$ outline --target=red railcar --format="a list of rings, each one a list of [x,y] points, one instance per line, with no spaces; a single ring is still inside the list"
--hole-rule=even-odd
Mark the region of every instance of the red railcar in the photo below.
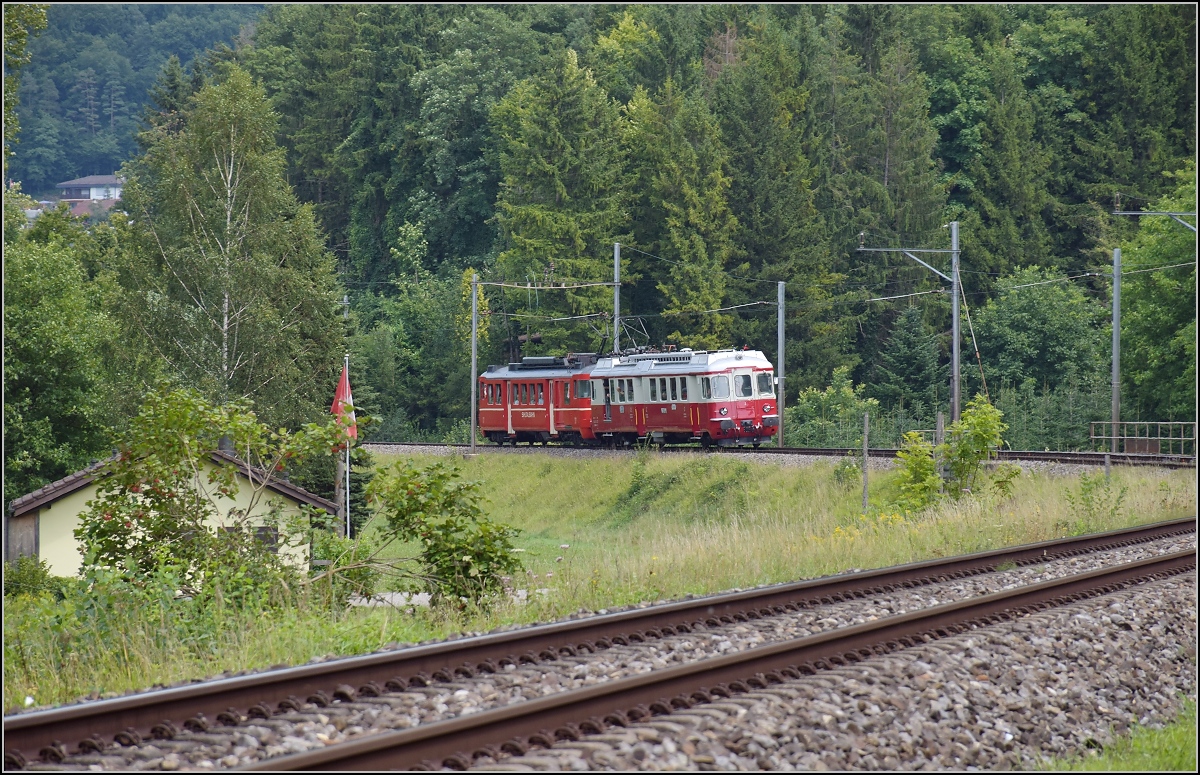
[[[727,446],[759,445],[776,434],[779,426],[772,365],[761,352],[745,350],[695,351],[685,350],[674,352],[645,352],[601,358],[588,354],[553,357],[529,357],[505,367],[491,366],[481,378],[479,425],[485,437],[497,443],[559,440],[570,443],[625,445],[646,439],[656,443],[690,443]]]
[[[591,429],[591,385],[587,371],[596,361],[594,354],[572,354],[564,357],[524,357],[520,363],[510,363],[506,366],[490,366],[480,378],[478,417],[479,427],[485,437],[495,443],[540,442],[595,443],[595,437]]]

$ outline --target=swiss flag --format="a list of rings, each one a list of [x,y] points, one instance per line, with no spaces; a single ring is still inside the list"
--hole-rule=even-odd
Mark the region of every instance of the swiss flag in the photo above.
[[[357,431],[355,414],[352,408],[353,401],[348,374],[348,366],[344,366],[331,408],[331,413],[339,417],[340,423],[348,427],[348,437],[357,438]]]

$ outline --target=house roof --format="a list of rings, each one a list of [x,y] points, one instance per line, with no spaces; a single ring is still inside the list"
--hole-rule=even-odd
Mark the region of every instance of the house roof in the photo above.
[[[116,457],[114,456],[83,469],[16,499],[9,504],[10,517],[17,517],[51,503],[87,486],[103,473],[102,469]],[[259,484],[266,480],[268,489],[302,504],[320,508],[332,514],[337,512],[336,504],[285,480],[272,477],[268,481],[265,471],[252,467],[233,455],[222,451],[213,451],[210,457],[214,463],[235,465],[252,483]]]
[[[116,185],[123,185],[124,181],[115,175],[92,175],[56,184],[58,188],[68,187],[91,186]]]
[[[98,209],[101,214],[111,209],[118,204],[121,200],[117,199],[109,199],[107,200],[63,200],[72,202],[70,212],[72,216],[80,217],[84,217],[92,215],[94,207]]]

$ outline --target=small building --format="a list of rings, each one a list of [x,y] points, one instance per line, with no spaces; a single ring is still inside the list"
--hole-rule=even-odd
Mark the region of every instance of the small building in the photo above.
[[[120,200],[124,181],[114,175],[93,175],[56,184],[56,188],[60,189],[60,199],[68,201]]]
[[[45,561],[53,575],[68,577],[77,575],[82,563],[82,556],[74,532],[80,523],[80,516],[88,510],[87,502],[97,497],[98,477],[103,476],[104,460],[10,502],[6,518],[4,557],[7,562],[22,556],[33,556]],[[284,518],[297,514],[300,507],[310,506],[335,514],[337,505],[278,477],[269,477],[225,451],[213,451],[208,466],[234,466],[237,472],[238,490],[236,498],[216,497],[220,514],[228,514],[231,509],[249,509],[253,486],[262,487],[264,482],[269,497],[260,501],[258,512],[265,512],[269,500],[278,501]],[[308,563],[307,547],[301,547],[292,559],[305,568]],[[272,543],[275,537],[264,533],[269,528],[258,526],[260,538]],[[209,526],[218,528],[223,526],[215,522]]]

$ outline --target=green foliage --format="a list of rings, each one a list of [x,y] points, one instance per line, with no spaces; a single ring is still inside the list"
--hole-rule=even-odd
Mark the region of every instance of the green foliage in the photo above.
[[[1115,486],[1109,477],[1100,472],[1092,475],[1084,474],[1080,476],[1078,490],[1068,490],[1065,495],[1074,518],[1073,535],[1079,535],[1089,532],[1097,524],[1110,524],[1117,519],[1121,512],[1129,490],[1125,485]]]
[[[307,547],[310,515],[285,520],[279,504],[270,501],[266,485],[293,461],[336,451],[345,434],[331,416],[323,425],[311,424],[298,431],[272,430],[260,422],[246,400],[215,407],[192,389],[169,389],[165,384],[149,394],[143,408],[121,440],[119,454],[105,464],[95,495],[74,533],[85,555],[83,573],[111,572],[133,580],[144,580],[148,574],[171,571],[180,589],[198,590],[218,579],[236,590],[265,588],[288,575],[288,547]],[[236,466],[211,460],[222,439],[229,439],[238,458],[258,471],[247,485],[240,484]],[[272,529],[277,537],[274,549],[257,537],[256,528]],[[242,485],[250,487],[247,497],[238,498]]]
[[[878,414],[879,402],[873,398],[865,398],[865,385],[853,386],[849,367],[838,367],[833,372],[831,385],[822,391],[807,387],[785,410],[785,430],[788,446],[862,446],[862,422],[864,414]]]
[[[20,595],[39,595],[45,593],[53,593],[62,596],[65,583],[70,580],[53,576],[45,560],[34,557],[20,557],[4,564],[4,597]]]
[[[312,556],[314,561],[324,561],[332,567],[324,575],[323,581],[314,585],[316,594],[328,594],[332,606],[337,609],[345,608],[352,595],[368,597],[374,594],[380,575],[379,569],[372,563],[373,557],[372,547],[366,541],[340,538],[331,532],[322,530],[314,534]],[[320,571],[325,566],[314,563],[314,570]]]
[[[897,321],[884,349],[875,371],[875,376],[867,391],[871,397],[879,400],[881,404],[888,407],[908,405],[912,414],[928,416],[939,407],[947,392],[948,366],[939,366],[939,353],[936,337],[929,333],[922,319],[920,310],[910,306]]]
[[[503,249],[498,258],[499,275],[513,282],[600,283],[611,278],[611,245],[621,239],[629,217],[624,205],[629,193],[622,181],[625,151],[621,143],[623,122],[613,103],[587,70],[580,67],[576,53],[568,48],[548,71],[517,84],[493,109],[492,118],[498,143],[503,177],[496,205],[496,217]],[[608,289],[596,287],[542,294],[541,310],[570,316],[588,314],[605,299]],[[546,333],[545,345],[553,351],[587,348],[590,337],[582,326],[572,333],[569,326]]]
[[[990,483],[994,492],[1004,498],[1012,497],[1014,480],[1018,479],[1022,474],[1022,470],[1019,465],[1005,462],[1000,464],[991,472]]]
[[[985,463],[1001,445],[1003,432],[1008,428],[1002,421],[1002,413],[988,402],[982,395],[976,395],[963,411],[959,421],[950,425],[946,431],[946,442],[936,451],[946,462],[949,475],[947,488],[956,498],[959,493],[973,490]]]
[[[4,102],[3,125],[4,159],[4,179],[8,181],[8,161],[13,152],[11,144],[16,144],[20,129],[16,110],[19,100],[19,70],[30,62],[31,56],[27,49],[30,35],[37,35],[46,28],[46,5],[12,3],[5,5],[3,26],[4,32]]]
[[[848,453],[847,455],[841,458],[834,469],[833,476],[836,483],[845,488],[852,487],[856,482],[861,481],[862,471],[860,459]]]
[[[25,138],[12,159],[12,175],[39,197],[53,193],[55,183],[91,174],[111,174],[137,150],[138,119],[159,74],[170,57],[175,55],[186,69],[199,69],[205,48],[224,42],[233,43],[241,28],[261,13],[261,5],[76,5],[54,4],[44,7],[45,30],[25,51],[31,62],[23,69],[20,90],[5,88],[5,99],[20,97],[19,116]],[[39,6],[13,3],[11,9],[33,9]],[[234,45],[245,46],[249,37],[244,37]]]
[[[35,229],[30,229],[23,239],[6,246],[4,260],[4,374],[5,502],[71,473],[106,453],[112,428],[109,361],[120,341],[115,325],[105,311],[102,287],[88,282],[79,251],[71,246],[70,234],[44,242],[35,241]]]
[[[1196,404],[1196,234],[1166,217],[1145,217],[1140,231],[1123,252],[1123,272],[1130,275],[1122,280],[1122,378],[1127,388],[1126,405],[1135,407],[1142,418],[1150,420],[1194,420]],[[1194,159],[1167,178],[1173,182],[1173,191],[1147,208],[1158,211],[1194,212],[1196,207],[1196,169]],[[1135,272],[1169,266],[1174,268],[1156,271]]]
[[[514,552],[513,540],[518,531],[486,519],[479,505],[479,483],[462,481],[454,466],[439,461],[423,469],[405,460],[377,473],[368,493],[373,505],[386,524],[384,528],[386,539],[417,543],[420,547],[421,575],[434,600],[461,606],[464,602],[485,604],[503,589],[503,576],[521,571],[523,566]]]
[[[261,415],[272,424],[294,424],[313,419],[335,385],[343,328],[336,316],[333,257],[323,249],[311,208],[297,203],[283,175],[284,157],[275,140],[277,122],[262,91],[244,70],[228,66],[217,83],[204,85],[187,102],[179,124],[163,124],[149,129],[146,154],[125,168],[124,202],[130,216],[116,227],[122,249],[117,253],[118,277],[125,294],[121,307],[132,341],[153,350],[175,376],[202,391],[210,400],[224,401],[241,396],[254,400]]]
[[[978,342],[989,384],[1018,388],[1028,381],[1036,388],[1051,390],[1074,379],[1105,373],[1109,366],[1105,307],[1085,294],[1084,289],[1071,283],[1051,282],[1062,275],[1044,269],[1028,268],[999,281],[1000,293],[972,315]]]
[[[910,432],[904,435],[903,445],[897,455],[900,462],[896,482],[900,492],[899,505],[907,510],[916,511],[926,507],[935,501],[940,494],[942,482],[936,468],[933,445],[928,442],[917,432]]]

